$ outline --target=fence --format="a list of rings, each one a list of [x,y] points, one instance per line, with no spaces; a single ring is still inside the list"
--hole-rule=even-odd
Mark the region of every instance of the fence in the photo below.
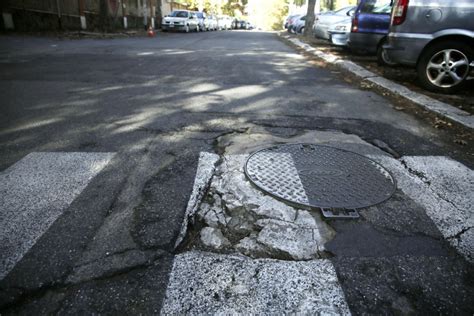
[[[0,24],[0,29],[6,30],[35,31],[82,30],[97,31],[131,28],[142,28],[150,25],[154,27],[156,22],[161,20],[161,13],[175,2],[167,0],[124,0],[0,0],[1,19]]]

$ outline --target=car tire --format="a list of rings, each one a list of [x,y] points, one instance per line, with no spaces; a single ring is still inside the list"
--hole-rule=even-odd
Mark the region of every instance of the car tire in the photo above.
[[[199,25],[197,25],[195,30],[196,32],[200,32],[200,28]]]
[[[300,34],[304,34],[304,32],[305,28],[303,26],[299,31]]]
[[[455,41],[443,41],[430,46],[422,52],[417,67],[418,78],[422,86],[429,91],[445,93],[453,93],[464,87],[470,70],[469,64],[474,58],[474,50],[466,43]]]
[[[385,45],[387,41],[384,38],[379,44],[377,48],[376,57],[377,55],[377,62],[379,66],[385,66],[392,67],[398,64],[390,60],[386,52],[383,48],[383,45]]]
[[[185,33],[189,33],[190,31],[189,25],[186,25],[184,29]]]

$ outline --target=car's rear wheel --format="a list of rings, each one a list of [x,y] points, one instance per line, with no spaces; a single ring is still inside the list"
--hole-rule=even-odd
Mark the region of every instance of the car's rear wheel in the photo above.
[[[386,43],[386,38],[379,43],[379,44],[377,48],[377,61],[378,65],[383,66],[387,66],[392,67],[396,65],[396,63],[389,59],[389,58],[386,52],[383,48],[383,44],[384,46]]]
[[[190,31],[189,25],[186,25],[185,28],[185,32],[187,33],[191,32]]]
[[[302,27],[299,32],[300,34],[304,34],[304,32],[305,28],[303,27]]]
[[[455,41],[443,41],[435,44],[425,50],[420,57],[417,67],[418,76],[422,86],[428,90],[437,92],[450,93],[457,91],[463,87],[469,74],[469,64],[474,58],[474,50],[468,45],[464,43]]]

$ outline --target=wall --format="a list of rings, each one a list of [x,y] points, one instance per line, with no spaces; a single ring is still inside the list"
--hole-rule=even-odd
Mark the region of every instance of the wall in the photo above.
[[[108,31],[124,29],[124,13],[127,18],[127,23],[129,28],[143,28],[145,21],[144,16],[146,16],[147,25],[151,23],[150,17],[156,17],[156,12],[159,12],[157,6],[162,2],[167,5],[171,4],[164,0],[0,0],[0,13],[5,13],[13,17],[14,30],[19,31],[47,31],[80,30],[85,26],[85,30],[92,31],[103,30]],[[5,30],[5,25],[2,14],[0,14],[0,30]],[[101,11],[101,1],[103,5],[104,10]]]

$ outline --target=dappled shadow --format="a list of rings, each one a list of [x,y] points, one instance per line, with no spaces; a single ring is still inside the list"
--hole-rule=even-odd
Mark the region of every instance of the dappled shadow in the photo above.
[[[35,39],[31,44],[26,40],[10,46],[11,50],[17,48],[18,53],[8,52],[8,63],[3,64],[0,89],[4,100],[1,119],[0,144],[3,152],[0,169],[4,169],[29,152],[63,150],[124,151],[139,139],[153,138],[159,133],[191,128],[205,131],[220,125],[219,130],[233,129],[227,123],[237,117],[245,122],[292,117],[296,120],[312,118],[335,119],[394,127],[416,138],[424,136],[426,131],[407,115],[397,112],[386,106],[387,101],[373,93],[356,89],[341,81],[328,70],[314,68],[304,58],[274,39],[274,34],[261,32],[217,32],[193,34],[171,34],[153,39],[140,38],[107,40],[57,41]],[[320,128],[314,119],[314,128]]]

